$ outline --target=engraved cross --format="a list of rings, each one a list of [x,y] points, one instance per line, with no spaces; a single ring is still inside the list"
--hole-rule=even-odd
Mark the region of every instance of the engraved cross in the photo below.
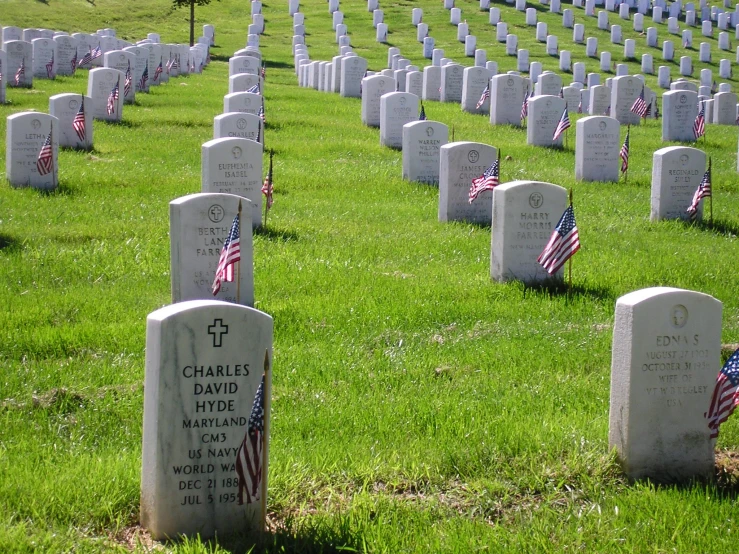
[[[213,335],[213,347],[222,347],[222,339],[223,335],[228,334],[228,326],[223,324],[222,319],[215,319],[212,325],[208,326],[208,334]]]

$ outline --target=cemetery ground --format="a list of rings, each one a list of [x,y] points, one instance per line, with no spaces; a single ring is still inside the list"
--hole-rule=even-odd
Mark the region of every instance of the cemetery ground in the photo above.
[[[428,118],[453,126],[456,140],[479,141],[502,149],[501,180],[538,179],[571,188],[583,247],[573,259],[573,290],[490,281],[490,228],[437,221],[438,188],[401,180],[401,152],[379,146],[378,131],[360,124],[360,101],[298,87],[292,68],[291,25],[285,1],[269,0],[263,3],[268,28],[259,45],[267,64],[267,148],[275,149],[275,202],[266,227],[254,235],[255,307],[274,317],[275,333],[268,518],[272,531],[254,551],[471,552],[475,551],[714,552],[735,550],[739,483],[739,424],[731,419],[720,428],[716,481],[677,486],[627,482],[607,444],[613,306],[620,295],[648,286],[670,286],[706,292],[723,302],[722,344],[739,343],[737,128],[710,125],[698,146],[713,158],[713,223],[649,222],[652,153],[663,146],[659,121],[631,128],[631,160],[627,183],[583,183],[574,181],[574,123],[563,150],[526,146],[525,129],[489,125],[487,118],[461,113],[458,104],[425,103]],[[0,552],[146,550],[152,546],[138,527],[146,315],[170,302],[169,201],[200,190],[200,145],[212,137],[212,126],[227,91],[227,58],[245,43],[248,5],[232,0],[196,8],[197,22],[216,25],[215,59],[203,74],[172,80],[124,107],[122,124],[96,122],[93,152],[59,151],[59,190],[47,193],[0,184],[0,302],[0,364]],[[30,3],[3,1],[0,24],[89,31],[108,25],[126,39],[158,31],[166,41],[187,41],[186,10],[171,12],[170,2],[54,1]],[[72,77],[35,81],[33,90],[8,89],[9,104],[0,105],[0,136],[5,136],[6,116],[25,110],[47,111],[49,95],[86,90],[87,71]],[[376,70],[386,67],[387,47],[376,44],[366,2],[341,2],[356,51]],[[411,3],[380,3],[391,31],[389,42],[419,66],[425,65],[410,17]],[[330,59],[337,51],[325,2],[303,6],[312,59]],[[469,65],[445,10],[436,2],[420,7],[446,55]],[[515,68],[474,1],[459,6],[501,72]],[[164,545],[173,552],[244,552],[253,543],[231,536],[206,543],[193,539]],[[505,21],[520,23],[519,43],[550,70],[558,67],[524,27],[524,15],[501,3]],[[586,36],[608,37],[577,9],[576,22],[587,23]],[[573,58],[597,72],[597,60],[584,60],[584,46],[572,46]],[[539,17],[560,33],[560,18],[541,11]],[[624,21],[624,39],[637,36]],[[561,49],[572,31],[561,29]]]

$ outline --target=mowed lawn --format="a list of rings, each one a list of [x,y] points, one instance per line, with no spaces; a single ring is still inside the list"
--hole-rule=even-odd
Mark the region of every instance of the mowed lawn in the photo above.
[[[260,44],[266,64],[266,147],[274,149],[275,202],[267,228],[254,235],[255,306],[274,317],[275,329],[268,535],[165,543],[162,550],[176,552],[642,552],[730,552],[735,550],[739,423],[723,424],[717,446],[717,481],[664,486],[627,481],[607,443],[613,311],[618,297],[644,287],[673,286],[711,294],[723,303],[722,345],[739,343],[737,128],[710,126],[699,144],[713,159],[713,225],[649,221],[652,154],[663,146],[660,121],[632,128],[628,183],[581,183],[574,180],[574,122],[564,150],[527,146],[525,129],[491,126],[485,117],[462,113],[457,104],[424,103],[428,118],[454,127],[455,139],[487,143],[502,149],[501,180],[541,180],[572,189],[583,249],[573,258],[573,291],[496,283],[489,278],[491,228],[437,221],[438,188],[401,180],[401,152],[379,146],[379,130],[361,125],[360,101],[298,87],[292,64],[292,29],[286,0],[263,1],[266,29]],[[0,552],[150,551],[152,544],[138,525],[146,315],[170,302],[169,201],[200,190],[200,145],[208,140],[228,89],[228,56],[244,46],[250,19],[248,1],[223,0],[196,9],[196,34],[206,22],[217,27],[213,61],[203,74],[175,79],[124,107],[122,124],[95,123],[93,152],[60,151],[58,191],[49,194],[0,184],[0,364]],[[169,0],[49,0],[0,2],[0,24],[90,32],[109,26],[130,42],[159,31],[166,42],[188,41],[187,10],[172,10]],[[425,65],[410,9],[421,6],[439,47],[458,63],[471,65],[441,2],[380,2],[390,29],[389,42],[420,68]],[[32,90],[7,89],[8,104],[0,105],[0,135],[5,136],[5,117],[24,110],[47,111],[49,95],[86,90],[87,71],[35,84]],[[376,72],[387,65],[387,46],[375,43],[371,16],[362,0],[341,1],[353,48]],[[326,2],[305,3],[307,42],[313,60],[330,60],[338,51]],[[505,71],[516,68],[476,1],[457,1],[481,48]],[[544,69],[559,70],[521,13],[500,2],[504,21]],[[599,68],[548,8],[535,2],[539,18],[590,72]],[[620,63],[623,51],[580,8],[574,18]],[[637,55],[650,52],[678,78],[678,65],[663,61],[625,21],[624,38],[637,38]],[[694,42],[711,42],[715,63],[694,65],[718,72],[718,45],[693,28]],[[659,41],[668,39],[666,24],[659,24]],[[676,60],[686,52],[675,36]],[[6,169],[3,139],[0,171]]]

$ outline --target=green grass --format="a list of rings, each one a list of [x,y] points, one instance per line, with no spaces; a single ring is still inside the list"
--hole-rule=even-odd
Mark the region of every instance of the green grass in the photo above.
[[[629,182],[612,184],[574,182],[573,133],[567,150],[528,147],[524,130],[495,126],[450,104],[426,103],[428,117],[454,126],[456,139],[486,142],[503,150],[502,180],[542,180],[573,188],[583,247],[574,259],[573,297],[489,279],[490,229],[436,220],[438,190],[401,180],[401,152],[379,147],[378,131],[361,125],[359,101],[299,88],[291,68],[291,25],[285,1],[264,2],[267,31],[260,44],[267,64],[267,146],[275,149],[275,203],[268,231],[254,236],[256,307],[275,317],[275,357],[269,510],[274,529],[254,551],[472,552],[477,550],[527,552],[714,552],[735,550],[736,477],[726,472],[716,483],[663,487],[626,482],[607,444],[612,323],[615,299],[633,290],[662,284],[710,293],[724,303],[722,343],[736,343],[739,330],[739,280],[735,271],[739,205],[735,128],[709,126],[705,149],[713,158],[715,227],[649,221],[652,152],[665,145],[657,122],[632,130]],[[200,190],[200,145],[212,137],[212,118],[220,112],[227,87],[227,56],[245,43],[249,14],[245,2],[226,0],[197,8],[198,25],[216,24],[215,60],[203,75],[171,81],[123,109],[124,125],[95,122],[93,153],[60,152],[60,191],[50,194],[0,184],[0,364],[0,552],[147,550],[146,536],[137,535],[146,314],[170,302],[168,201]],[[51,0],[47,3],[4,0],[0,23],[88,31],[111,26],[127,39],[158,30],[167,42],[187,41],[186,10],[171,11],[169,1]],[[9,104],[0,107],[0,137],[8,115],[28,109],[47,111],[49,95],[86,90],[86,71],[72,77],[36,82],[34,90],[8,90]],[[376,44],[366,2],[343,0],[342,7],[355,50],[377,71],[386,66],[387,48]],[[392,42],[415,64],[425,66],[410,18],[412,2],[382,3]],[[311,59],[330,59],[337,51],[325,2],[303,5]],[[446,55],[469,65],[446,10],[436,1],[424,7],[424,20]],[[479,43],[504,71],[515,68],[474,1],[458,3]],[[500,3],[510,29],[547,70],[558,67],[523,25],[525,16]],[[244,552],[254,545],[248,538],[236,537],[205,544],[196,539],[165,545],[174,552]],[[576,18],[618,61],[623,48],[606,46],[608,34],[576,8]],[[572,46],[558,16],[538,14],[579,61],[585,46]],[[739,444],[739,426],[731,420],[723,426],[718,449],[732,453]],[[625,39],[634,37],[630,22],[622,22]],[[597,71],[598,60],[586,60],[588,71]]]

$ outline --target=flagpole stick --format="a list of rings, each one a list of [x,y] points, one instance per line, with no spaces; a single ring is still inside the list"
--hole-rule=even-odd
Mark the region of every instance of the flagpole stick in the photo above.
[[[571,292],[572,288],[572,256],[569,257],[568,264],[568,275],[569,273],[568,282],[569,280],[568,288],[568,292],[572,293]],[[569,202],[571,208],[573,204],[573,191],[570,187],[569,194]]]
[[[710,183],[711,189],[711,194],[709,198],[710,225],[712,226],[713,224],[712,202],[713,196],[713,184],[712,182]],[[709,180],[713,182],[712,175],[712,159],[713,158],[709,157]]]
[[[237,288],[236,303],[240,305],[240,283],[241,279],[240,268],[240,260],[236,262],[236,274]],[[241,225],[242,227],[242,201],[239,200],[238,211],[239,233],[240,237],[242,233]]]
[[[263,459],[262,463],[261,488],[261,530],[266,533],[267,484],[268,473],[267,469],[268,453],[268,440],[270,425],[271,413],[271,378],[270,371],[269,350],[265,350],[264,373],[264,427],[262,439],[262,451]]]
[[[455,128],[453,124],[452,127],[452,142],[455,142]]]

